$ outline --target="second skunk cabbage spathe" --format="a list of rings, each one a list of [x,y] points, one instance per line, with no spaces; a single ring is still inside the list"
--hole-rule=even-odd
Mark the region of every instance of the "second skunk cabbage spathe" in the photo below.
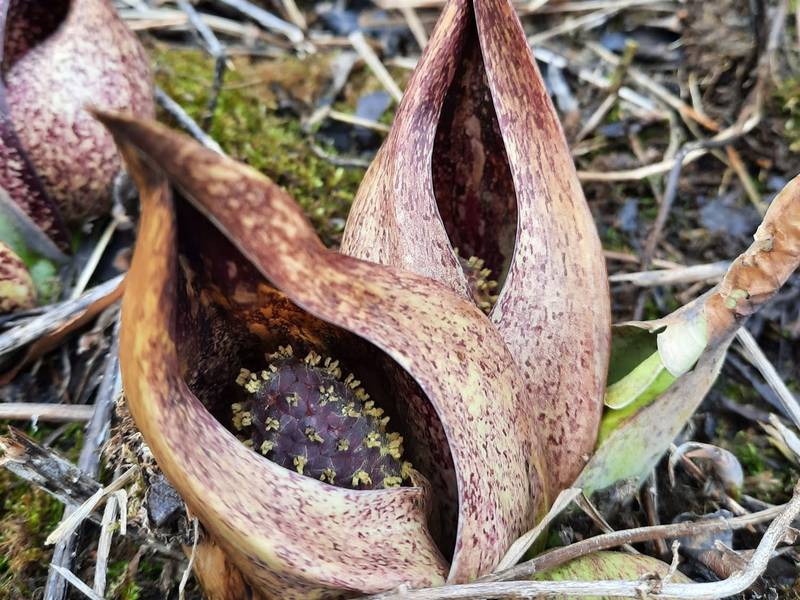
[[[111,110],[124,110],[141,117],[151,117],[154,113],[151,78],[147,56],[134,35],[119,18],[110,0],[60,0],[49,2],[33,2],[26,0],[0,0],[0,185],[24,214],[63,251],[69,250],[69,227],[101,214],[110,206],[112,180],[121,165],[111,135],[83,109],[88,104]]]
[[[449,1],[398,112],[393,130],[366,178],[347,226],[342,254],[325,249],[295,202],[269,179],[153,122],[107,113],[98,116],[114,135],[141,190],[143,218],[123,305],[121,366],[131,414],[162,469],[209,534],[194,564],[209,598],[329,598],[472,580],[494,569],[512,543],[541,517],[554,493],[572,481],[594,444],[602,404],[609,335],[609,301],[600,246],[559,125],[509,0]],[[485,265],[501,277],[496,305],[487,316],[494,295],[481,268]]]
[[[601,244],[584,198],[563,132],[511,3],[506,0],[452,0],[447,4],[397,112],[392,130],[359,190],[345,230],[342,251],[353,256],[407,269],[436,280],[468,298],[473,287],[454,248],[463,256],[476,256],[504,281],[489,317],[514,357],[524,379],[528,406],[533,410],[554,494],[571,484],[593,451],[602,410],[610,340],[610,299]]]

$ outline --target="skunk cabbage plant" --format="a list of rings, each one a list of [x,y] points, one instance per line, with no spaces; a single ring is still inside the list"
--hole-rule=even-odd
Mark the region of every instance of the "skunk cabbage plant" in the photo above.
[[[52,254],[70,251],[70,228],[103,213],[110,207],[112,181],[121,166],[111,135],[83,108],[88,103],[109,109],[124,110],[145,118],[154,114],[152,85],[147,56],[133,34],[119,18],[109,0],[60,0],[48,2],[32,2],[28,0],[0,0],[0,188],[4,189],[3,215],[24,220],[44,234],[40,237],[54,248]]]
[[[579,473],[594,448],[603,401],[610,335],[609,298],[601,247],[554,110],[509,0],[451,0],[446,6],[397,113],[395,124],[357,196],[340,253],[325,248],[295,202],[268,178],[154,122],[119,114],[97,113],[114,136],[141,191],[142,222],[122,308],[121,365],[130,410],[155,458],[208,534],[197,550],[195,568],[209,598],[328,598],[376,592],[406,584],[417,587],[469,581],[493,570],[511,544],[539,520],[551,499]]]

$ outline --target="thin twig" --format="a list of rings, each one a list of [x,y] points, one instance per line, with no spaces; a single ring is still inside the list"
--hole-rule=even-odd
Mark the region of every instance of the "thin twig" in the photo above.
[[[208,52],[215,61],[215,65],[212,86],[207,103],[205,114],[202,121],[202,127],[204,131],[208,130],[212,122],[223,83],[227,58],[225,53],[225,49],[211,29],[188,0],[177,0],[178,7],[187,15],[190,22],[202,39]]]
[[[528,43],[532,46],[540,44],[545,41],[564,34],[579,30],[587,30],[596,28],[601,26],[605,23],[618,12],[616,9],[603,9],[575,18],[569,18],[565,19],[557,26],[545,31],[543,31],[528,37]]]
[[[373,120],[360,117],[350,114],[335,110],[329,110],[327,116],[331,119],[353,125],[363,127],[382,133],[388,133],[390,129],[388,125]]]
[[[675,268],[629,273],[620,273],[609,276],[609,281],[613,283],[630,283],[642,287],[648,287],[692,283],[700,281],[713,281],[721,279],[725,274],[730,266],[730,261],[719,261],[713,263]]]
[[[179,10],[164,8],[153,9],[123,10],[119,11],[120,16],[124,19],[132,30],[137,31],[155,29],[190,30],[189,17],[183,12]],[[209,26],[212,30],[229,36],[241,38],[245,40],[252,40],[269,39],[271,34],[267,34],[255,25],[204,13],[199,13],[201,20]]]
[[[185,130],[207,148],[224,156],[224,152],[217,142],[206,133],[188,114],[180,105],[158,86],[155,86],[155,98],[159,105],[165,110],[178,122],[179,126]]]
[[[708,150],[697,149],[682,156],[666,159],[659,162],[628,170],[616,171],[578,171],[578,177],[583,182],[611,182],[638,181],[653,176],[669,172],[678,164],[679,159],[683,166],[687,165],[708,153]]]
[[[309,147],[316,156],[331,163],[333,166],[348,168],[359,168],[364,169],[368,168],[371,163],[369,160],[353,157],[336,156],[327,152],[320,146],[318,144],[310,143]]]
[[[103,255],[113,235],[120,223],[118,216],[114,214],[98,240],[81,272],[69,297],[70,300],[75,300],[83,294]]]
[[[86,519],[95,511],[106,498],[112,497],[116,491],[120,490],[134,479],[138,471],[138,467],[131,467],[107,486],[99,488],[91,497],[78,507],[53,530],[45,540],[45,544],[51,544],[58,543],[68,538],[81,524]]]
[[[58,422],[63,423],[89,421],[94,413],[94,405],[75,405],[44,403],[26,403],[0,403],[0,420],[17,420],[39,422]]]
[[[305,17],[296,4],[295,0],[281,0],[282,5],[287,16],[295,26],[304,31],[307,29],[307,22]]]

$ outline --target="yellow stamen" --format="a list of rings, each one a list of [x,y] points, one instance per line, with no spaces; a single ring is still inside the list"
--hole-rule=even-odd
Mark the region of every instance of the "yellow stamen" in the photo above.
[[[352,481],[352,486],[355,487],[361,484],[367,485],[371,485],[372,481],[368,473],[364,471],[359,469],[353,474]]]
[[[293,458],[293,464],[297,472],[302,475],[304,470],[304,468],[308,461],[306,457],[301,455],[302,456],[297,456]]]

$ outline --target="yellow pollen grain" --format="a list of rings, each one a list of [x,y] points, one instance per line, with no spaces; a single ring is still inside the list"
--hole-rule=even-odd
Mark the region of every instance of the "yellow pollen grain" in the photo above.
[[[383,483],[384,488],[388,488],[399,487],[402,482],[402,478],[395,476],[388,476],[384,478]]]
[[[319,433],[312,427],[307,427],[304,432],[308,439],[313,442],[322,443],[323,439]]]
[[[342,451],[347,451],[349,448],[349,441],[346,439],[339,439],[337,443],[337,450]]]
[[[412,466],[410,462],[404,461],[401,466],[401,476],[404,480],[409,478],[411,475]]]
[[[236,380],[236,384],[240,386],[244,386],[252,373],[247,369],[242,368],[239,373]]]
[[[364,445],[368,448],[376,448],[381,446],[380,434],[376,432],[370,432],[364,440]]]
[[[268,431],[273,430],[277,431],[281,425],[277,419],[271,417],[267,417],[265,421],[265,429]]]
[[[320,476],[320,481],[326,481],[331,484],[335,484],[336,471],[330,468],[325,468]]]
[[[353,474],[352,481],[352,486],[355,487],[361,484],[366,485],[371,485],[372,481],[368,473],[360,469]]]
[[[264,456],[272,450],[274,446],[274,442],[267,440],[266,440],[261,444],[260,449],[260,451]]]
[[[317,366],[321,362],[322,358],[321,356],[312,350],[307,355],[304,360],[305,363],[310,366]]]
[[[349,403],[343,408],[342,413],[343,416],[354,418],[358,418],[362,416],[361,412],[355,408],[355,403]]]
[[[297,456],[293,458],[293,464],[297,472],[302,475],[305,467],[308,461],[306,457],[301,455],[302,456]]]

